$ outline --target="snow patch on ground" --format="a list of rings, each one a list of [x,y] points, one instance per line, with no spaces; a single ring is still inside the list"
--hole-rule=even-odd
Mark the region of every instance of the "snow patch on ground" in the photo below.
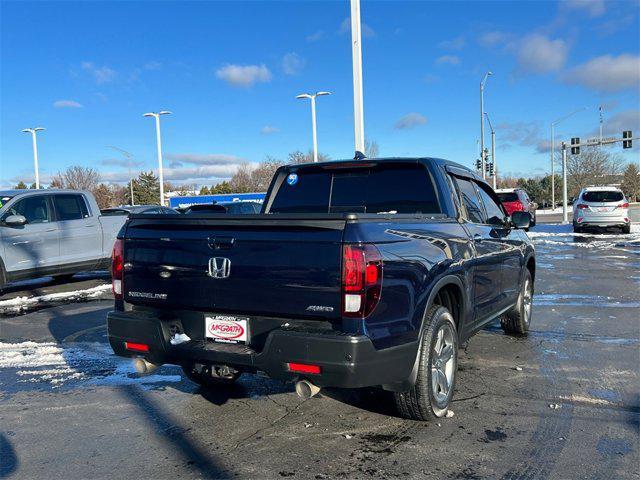
[[[528,232],[528,236],[533,240],[534,244],[541,245],[550,245],[555,246],[570,245],[578,248],[607,250],[614,249],[631,253],[638,253],[627,249],[631,248],[640,248],[640,225],[636,224],[632,224],[630,234],[614,233],[609,232],[605,233],[596,232],[592,233],[574,233],[571,224],[540,224]]]
[[[71,382],[80,382],[90,385],[128,385],[135,384],[146,385],[164,382],[180,382],[183,378],[179,375],[170,375],[158,374],[142,377],[137,375],[131,361],[114,355],[108,345],[97,343],[85,343],[68,346],[50,342],[36,342],[29,341],[18,343],[8,343],[0,342],[0,373],[15,373],[17,383],[45,383],[57,388]]]
[[[82,290],[78,290],[67,292],[54,293],[32,297],[23,296],[1,301],[0,302],[0,312],[8,312],[19,311],[34,307],[35,305],[63,301],[73,301],[99,298],[111,289],[111,284],[106,284]]]

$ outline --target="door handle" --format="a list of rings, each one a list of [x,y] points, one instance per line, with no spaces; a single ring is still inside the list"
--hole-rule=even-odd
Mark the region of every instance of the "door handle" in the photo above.
[[[92,228],[96,226],[95,224],[90,224],[92,225],[85,225],[85,228]]]
[[[483,241],[483,237],[479,234],[474,234],[473,238],[474,242],[481,243]]]
[[[54,228],[50,229],[44,231],[46,232],[53,232],[57,230]]]

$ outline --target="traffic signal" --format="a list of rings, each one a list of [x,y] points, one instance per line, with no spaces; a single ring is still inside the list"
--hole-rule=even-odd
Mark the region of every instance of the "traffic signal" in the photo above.
[[[631,141],[632,135],[632,131],[623,131],[623,139],[629,139],[627,140],[623,140],[623,149],[633,148],[632,147],[632,139]]]
[[[580,138],[578,137],[575,137],[571,138],[571,146],[572,144],[571,150],[571,154],[574,155],[579,155],[580,153],[580,148],[579,146],[575,146],[575,147],[572,145],[578,145],[580,144]]]
[[[485,164],[485,170],[487,173],[490,172],[490,167],[491,163],[487,162]]]
[[[490,176],[494,176],[494,172],[495,172],[494,168],[494,164],[492,162],[489,167],[489,172]]]
[[[482,166],[482,163],[480,159],[477,159],[476,162],[476,168],[477,170],[481,170]]]

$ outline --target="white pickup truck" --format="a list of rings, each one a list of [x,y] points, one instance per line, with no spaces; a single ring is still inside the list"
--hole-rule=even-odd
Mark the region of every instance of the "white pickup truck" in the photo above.
[[[70,190],[11,190],[0,192],[0,290],[8,282],[45,276],[69,277],[78,272],[109,268],[111,254],[116,235],[126,220],[127,216],[103,216],[91,192]]]

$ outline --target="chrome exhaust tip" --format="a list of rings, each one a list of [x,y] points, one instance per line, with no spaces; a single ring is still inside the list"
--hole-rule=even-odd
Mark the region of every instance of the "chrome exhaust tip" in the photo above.
[[[137,373],[141,375],[147,375],[151,373],[156,370],[160,366],[149,362],[143,358],[135,358],[134,361],[134,366]]]
[[[295,388],[297,395],[301,398],[308,399],[314,396],[320,392],[320,387],[313,384],[307,380],[301,380],[295,383]]]

